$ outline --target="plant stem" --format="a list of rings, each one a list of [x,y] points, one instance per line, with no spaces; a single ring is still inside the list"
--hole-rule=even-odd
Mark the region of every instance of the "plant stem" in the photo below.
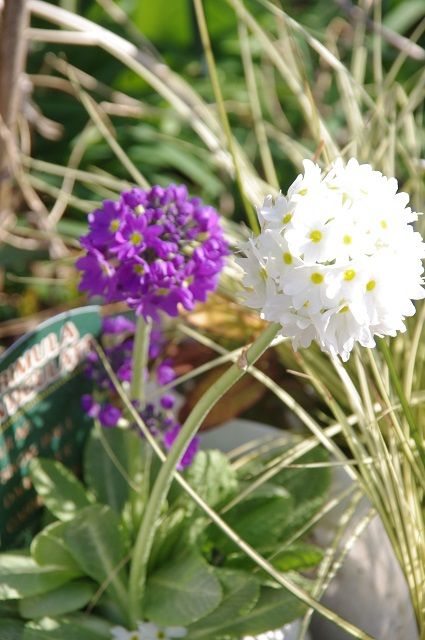
[[[144,408],[145,400],[145,376],[147,369],[149,354],[149,348],[151,325],[151,321],[145,321],[143,317],[139,316],[137,320],[132,362],[132,376],[130,392],[130,399],[137,402],[136,410],[140,411]],[[150,473],[152,454],[151,449],[147,442],[143,442],[143,471],[142,482],[140,492],[131,492],[132,514],[133,524],[136,532],[139,525],[141,515],[143,509],[146,505],[148,499],[150,478]],[[129,451],[130,476],[133,478],[138,468],[138,460],[140,453],[140,449],[136,448]]]
[[[135,339],[133,350],[132,369],[132,377],[130,393],[131,399],[137,401],[140,409],[142,409],[144,404],[145,386],[144,376],[146,372],[149,352],[149,345],[151,324],[150,321],[145,321],[143,317],[139,316],[137,320]]]
[[[194,407],[181,429],[180,433],[160,470],[152,489],[133,551],[133,558],[130,569],[129,590],[129,613],[133,623],[140,619],[140,606],[144,591],[148,561],[154,538],[159,516],[170,486],[176,467],[192,439],[199,429],[204,419],[216,403],[245,373],[249,365],[253,364],[264,352],[270,345],[281,326],[272,322],[248,349],[243,364],[239,363],[231,366],[214,385],[210,387]]]

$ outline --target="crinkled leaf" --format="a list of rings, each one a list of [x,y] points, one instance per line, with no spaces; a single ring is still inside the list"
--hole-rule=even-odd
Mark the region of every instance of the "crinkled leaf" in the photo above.
[[[127,552],[127,543],[119,518],[111,508],[107,506],[94,505],[81,510],[70,524],[65,533],[65,540],[73,557],[85,574],[95,580],[100,584],[108,584],[107,589],[111,595],[116,597],[118,602],[122,603],[126,602],[125,576],[123,562]]]
[[[36,619],[48,616],[58,616],[75,611],[79,610],[86,606],[97,590],[97,585],[89,580],[76,580],[61,586],[52,591],[40,595],[22,599],[19,604],[19,612],[22,617],[28,619]]]
[[[17,599],[47,592],[69,581],[76,577],[75,572],[70,571],[66,571],[59,567],[53,566],[39,566],[31,557],[11,553],[0,555],[0,600]]]
[[[149,576],[146,587],[145,598],[143,609],[146,618],[157,624],[164,625],[179,625],[186,626],[198,620],[212,611],[219,605],[222,597],[222,588],[212,569],[201,556],[190,554],[166,565]]]
[[[32,482],[39,496],[42,498],[45,505],[57,518],[64,521],[71,520],[79,509],[89,505],[93,502],[90,498],[85,489],[72,472],[67,469],[64,465],[57,461],[39,458],[32,460],[29,467]]]
[[[263,487],[263,494],[258,492],[251,494],[250,498],[243,501],[235,506],[223,516],[225,521],[247,542],[257,550],[271,545],[277,541],[286,519],[292,508],[292,499],[282,487],[270,487],[268,484],[266,493],[266,486]],[[225,556],[236,549],[234,543],[222,532],[215,525],[211,525],[208,530],[209,537],[220,553]]]
[[[330,470],[325,467],[310,467],[304,468],[284,468],[269,481],[282,487],[290,493],[294,501],[294,506],[285,516],[281,523],[281,528],[278,540],[282,542],[290,538],[308,522],[324,503],[330,482]],[[293,461],[298,465],[317,463],[325,463],[328,459],[328,453],[320,446]],[[268,459],[257,459],[252,463],[245,465],[243,471],[256,476],[260,473]]]
[[[40,565],[46,565],[53,564],[67,570],[71,570],[77,574],[81,574],[81,569],[72,556],[65,540],[65,533],[69,525],[69,522],[54,522],[43,529],[33,540],[31,544],[31,554],[35,561]]]
[[[228,621],[245,616],[254,606],[258,600],[260,593],[260,586],[258,581],[253,576],[243,572],[224,569],[216,570],[216,574],[223,588],[223,597],[221,603],[214,611],[191,626],[191,639],[193,629],[193,638],[198,637],[196,632],[202,632],[201,637],[215,638],[219,636],[223,625],[227,625]]]
[[[208,450],[206,451],[199,451],[187,471],[186,479],[194,490],[212,507],[216,507],[223,504],[234,496],[238,490],[238,483],[236,474],[229,462],[227,456],[218,450]]]

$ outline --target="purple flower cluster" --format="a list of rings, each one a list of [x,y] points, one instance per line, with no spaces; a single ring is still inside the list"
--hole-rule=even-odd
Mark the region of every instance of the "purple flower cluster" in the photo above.
[[[84,373],[94,382],[95,391],[93,395],[85,394],[81,400],[83,409],[91,418],[97,418],[104,428],[116,427],[122,415],[114,388],[102,365],[96,352],[90,352]],[[126,384],[132,383],[132,354],[134,342],[135,323],[124,316],[104,318],[102,332],[105,354],[119,380]],[[157,403],[149,403],[138,412],[151,432],[166,449],[170,449],[180,430],[181,426],[174,416],[175,397],[168,393],[159,397]],[[165,385],[172,381],[176,375],[170,358],[161,358],[164,347],[164,339],[161,331],[156,329],[150,333],[149,354],[149,369],[145,374],[146,385]],[[195,436],[186,451],[178,468],[181,469],[190,464],[199,447],[199,439]]]
[[[89,233],[81,238],[81,243],[88,253],[77,261],[76,265],[82,272],[80,289],[86,291],[92,296],[101,295],[107,302],[124,301],[142,317],[158,319],[158,309],[172,316],[177,316],[179,305],[190,311],[197,301],[205,301],[208,293],[215,290],[228,248],[217,212],[211,207],[205,206],[199,198],[189,197],[185,185],[171,185],[166,188],[155,186],[148,191],[137,188],[122,193],[118,201],[104,201],[102,207],[89,215]]]

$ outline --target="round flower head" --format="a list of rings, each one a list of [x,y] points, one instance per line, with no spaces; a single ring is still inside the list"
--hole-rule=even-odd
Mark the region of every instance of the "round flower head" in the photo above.
[[[101,295],[107,302],[124,301],[140,315],[158,320],[158,311],[162,310],[170,316],[176,316],[180,305],[189,310],[199,301],[205,301],[207,294],[216,288],[228,249],[217,212],[211,207],[205,206],[199,198],[189,197],[185,186],[172,185],[166,188],[156,186],[149,190],[135,188],[128,192],[123,192],[117,202],[105,201],[101,207],[89,215],[89,233],[80,240],[87,254],[78,260],[75,266],[82,271],[80,289],[88,292],[90,296]]]
[[[306,347],[316,339],[323,350],[347,360],[356,341],[367,347],[375,347],[374,336],[394,335],[405,330],[404,319],[416,313],[412,300],[424,298],[422,260],[425,255],[425,244],[410,223],[417,220],[417,215],[408,207],[409,195],[397,191],[397,181],[352,158],[346,165],[338,158],[327,173],[321,173],[319,166],[308,160],[303,161],[305,172],[298,177],[290,188],[287,197],[279,195],[275,201],[269,195],[258,212],[262,232],[242,246],[243,255],[237,259],[245,274],[243,281],[248,290],[245,295],[246,304],[260,310],[264,319],[282,323],[282,335],[291,338],[294,348]]]

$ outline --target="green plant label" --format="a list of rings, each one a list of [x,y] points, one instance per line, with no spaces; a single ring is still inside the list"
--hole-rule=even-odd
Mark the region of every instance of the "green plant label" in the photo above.
[[[59,460],[74,470],[78,470],[83,446],[91,421],[82,411],[81,396],[90,391],[91,383],[83,374],[83,363],[90,348],[91,338],[100,334],[101,319],[98,307],[91,306],[66,312],[43,323],[33,332],[24,336],[0,357],[0,548],[23,543],[38,514],[40,505],[32,488],[28,473],[28,462],[38,455]]]

